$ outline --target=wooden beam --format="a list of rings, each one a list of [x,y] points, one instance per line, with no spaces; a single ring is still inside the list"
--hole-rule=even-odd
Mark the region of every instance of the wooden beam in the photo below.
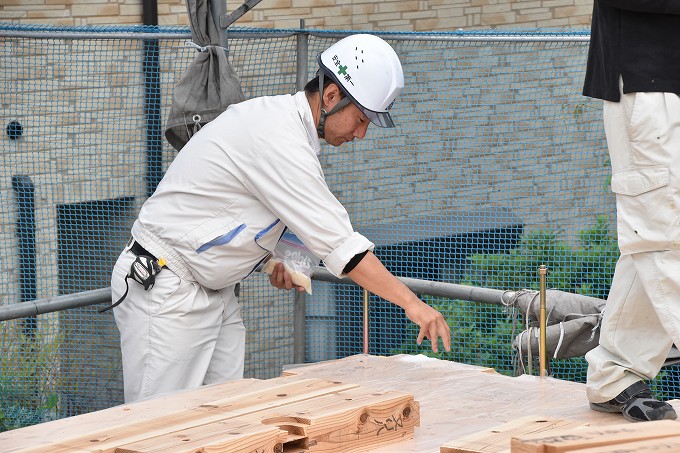
[[[673,437],[621,444],[617,444],[603,447],[590,448],[581,450],[577,453],[674,453],[680,451],[680,436],[676,437]]]
[[[317,379],[289,380],[282,378],[259,381],[256,386],[252,381],[245,385],[240,385],[241,381],[231,381],[219,387],[221,395],[233,395],[216,400],[207,401],[185,410],[167,411],[162,400],[156,401],[152,400],[144,403],[155,403],[152,414],[146,413],[144,418],[122,419],[112,423],[108,421],[104,410],[98,413],[98,417],[90,417],[86,427],[72,420],[72,425],[80,427],[80,431],[69,430],[71,437],[63,436],[56,436],[46,439],[47,445],[43,443],[37,447],[12,450],[21,453],[33,453],[44,452],[48,446],[51,453],[65,453],[88,452],[96,445],[97,451],[104,453],[113,453],[118,446],[177,431],[188,428],[237,417],[261,410],[315,398],[327,394],[358,387],[357,385]],[[209,393],[215,398],[214,392]]]
[[[511,453],[564,453],[581,449],[613,445],[646,440],[677,436],[680,432],[680,424],[676,421],[665,420],[641,423],[627,423],[606,426],[588,427],[558,431],[543,434],[517,437],[511,440]]]
[[[419,407],[411,395],[398,392],[370,392],[356,388],[251,413],[237,418],[189,428],[146,439],[142,441],[123,445],[116,449],[115,453],[179,453],[201,451],[216,453],[230,453],[236,451],[267,451],[265,446],[260,445],[253,449],[256,444],[251,433],[243,433],[233,426],[237,422],[250,426],[272,427],[289,434],[282,442],[283,451],[289,452],[297,448],[307,451],[340,452],[364,451],[369,447],[376,448],[413,437],[414,428],[419,424]],[[197,445],[203,450],[196,450]]]
[[[472,434],[446,443],[440,447],[440,453],[502,453],[509,452],[512,438],[540,434],[546,434],[556,430],[567,429],[585,426],[579,421],[554,419],[538,416],[528,416],[490,428]]]

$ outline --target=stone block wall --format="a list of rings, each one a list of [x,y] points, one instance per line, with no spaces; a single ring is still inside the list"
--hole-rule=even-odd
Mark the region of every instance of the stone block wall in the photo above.
[[[300,20],[304,18],[306,27],[324,29],[411,31],[450,31],[460,28],[467,29],[501,27],[580,27],[589,26],[593,0],[339,0],[263,0],[234,24],[240,27],[275,28],[299,28]],[[142,0],[4,0],[0,6],[0,21],[71,26],[92,25],[133,25],[142,23]],[[181,0],[158,0],[157,5],[159,25],[188,25],[185,2]],[[233,12],[243,2],[227,1],[227,12]]]

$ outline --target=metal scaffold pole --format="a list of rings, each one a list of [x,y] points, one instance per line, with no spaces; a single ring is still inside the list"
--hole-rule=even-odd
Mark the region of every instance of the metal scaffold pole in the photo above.
[[[540,334],[539,341],[540,339],[539,356],[539,373],[542,378],[546,376],[546,365],[547,361],[546,352],[546,327],[547,329],[546,320],[546,284],[547,268],[544,264],[539,267],[540,291],[540,314],[539,318],[540,326]]]

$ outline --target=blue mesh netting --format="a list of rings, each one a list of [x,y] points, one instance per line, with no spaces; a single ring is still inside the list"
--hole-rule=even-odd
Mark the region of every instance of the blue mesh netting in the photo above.
[[[617,252],[613,234],[614,203],[608,188],[608,161],[598,102],[580,96],[587,49],[587,31],[523,30],[437,33],[382,33],[401,56],[407,84],[392,113],[399,127],[388,131],[370,127],[366,139],[336,149],[325,145],[320,156],[330,188],[348,209],[355,228],[376,243],[376,254],[399,276],[501,289],[538,288],[538,265],[549,266],[548,287],[605,298]],[[111,268],[129,236],[135,214],[176,154],[162,136],[174,85],[196,52],[185,44],[191,33],[183,27],[55,27],[0,24],[3,138],[0,142],[2,157],[0,272],[3,305],[108,287]],[[101,314],[92,306],[0,323],[0,430],[104,408],[123,402],[117,331],[111,313]],[[242,283],[241,298],[248,334],[247,377],[267,378],[279,375],[282,365],[294,362],[294,294],[270,288],[267,278],[257,274]],[[496,368],[511,375],[516,361],[510,343],[518,328],[503,307],[422,295],[446,314],[453,331],[453,351],[439,357]],[[304,357],[307,362],[338,358],[363,351],[362,292],[354,286],[314,281],[314,295],[306,297]],[[230,29],[229,54],[247,97],[295,92],[297,30]],[[369,352],[373,354],[426,353],[429,345],[415,345],[416,332],[398,308],[370,295]],[[313,77],[315,56],[346,31],[304,30],[308,40],[307,78]],[[559,378],[583,381],[583,359],[553,361],[551,371]],[[654,382],[665,397],[676,397],[676,370],[670,367]]]

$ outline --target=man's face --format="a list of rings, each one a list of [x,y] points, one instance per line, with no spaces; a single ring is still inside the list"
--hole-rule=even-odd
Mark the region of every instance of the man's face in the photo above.
[[[339,146],[344,143],[353,141],[355,138],[362,139],[366,134],[370,121],[361,111],[356,105],[351,102],[339,111],[326,118],[324,133],[326,142],[334,146]],[[330,111],[341,98],[337,95],[328,101],[326,110]]]

